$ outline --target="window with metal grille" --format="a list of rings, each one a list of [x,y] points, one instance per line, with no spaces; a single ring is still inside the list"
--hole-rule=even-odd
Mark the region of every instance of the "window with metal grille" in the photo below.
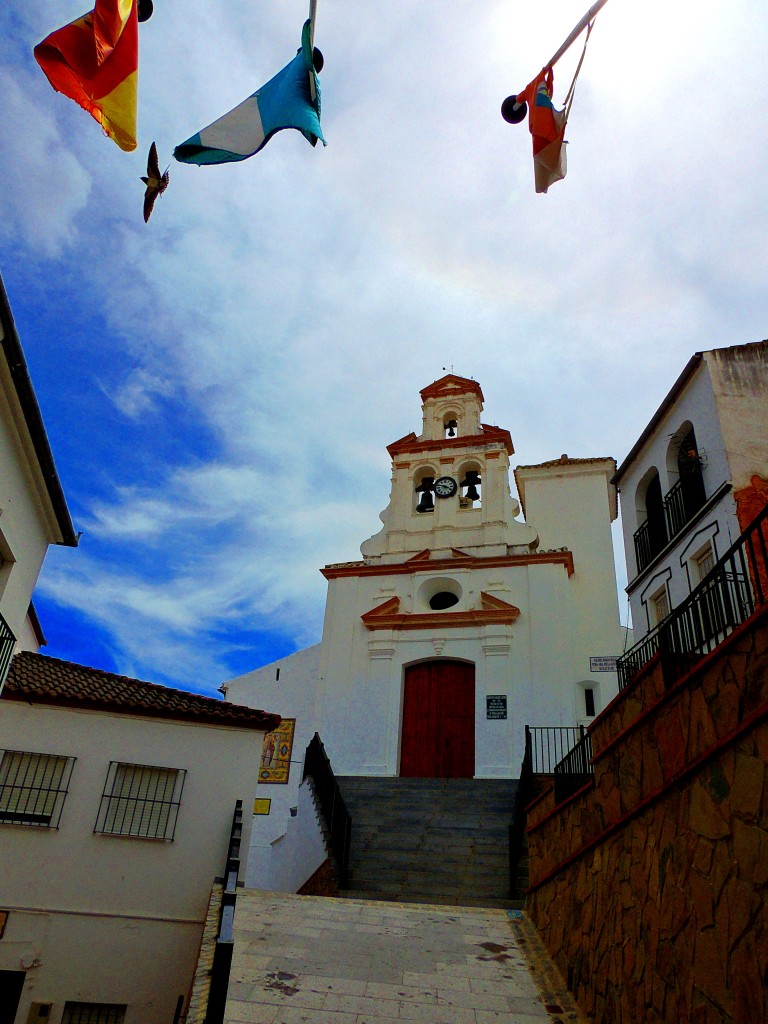
[[[3,750],[0,765],[0,823],[16,824],[49,828],[58,828],[75,758],[49,754],[9,750]]]
[[[123,1024],[127,1007],[125,1004],[112,1004],[66,1001],[61,1020],[61,1024]]]
[[[186,774],[185,770],[125,763],[111,762],[109,768],[94,831],[99,833],[138,837],[173,840],[184,780]]]

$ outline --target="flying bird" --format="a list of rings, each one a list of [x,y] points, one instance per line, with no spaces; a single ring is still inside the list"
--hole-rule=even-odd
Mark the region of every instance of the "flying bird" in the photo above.
[[[158,156],[155,142],[152,142],[148,155],[147,170],[147,176],[141,176],[141,180],[146,186],[144,198],[144,222],[148,222],[156,199],[167,189],[169,182],[169,173],[168,169],[161,175],[159,167]]]

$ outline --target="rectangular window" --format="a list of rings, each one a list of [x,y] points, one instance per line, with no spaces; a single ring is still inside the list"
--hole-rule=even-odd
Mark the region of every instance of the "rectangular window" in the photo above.
[[[584,688],[585,714],[588,717],[595,717],[595,707],[594,690],[591,688]]]
[[[653,608],[654,621],[654,625],[658,624],[669,615],[670,611],[668,594],[666,587],[652,596],[651,600]]]
[[[172,840],[174,836],[183,785],[186,772],[182,770],[134,764],[111,762],[109,769],[94,831],[105,834]]]
[[[695,582],[696,584],[702,581],[714,566],[715,562],[714,555],[711,545],[708,545],[705,549],[694,556],[694,561],[696,569],[697,578]]]
[[[61,1024],[123,1024],[127,1007],[125,1004],[112,1004],[66,1001],[61,1020]]]
[[[0,765],[0,822],[50,828],[58,828],[75,758],[55,755],[21,751],[3,750]]]

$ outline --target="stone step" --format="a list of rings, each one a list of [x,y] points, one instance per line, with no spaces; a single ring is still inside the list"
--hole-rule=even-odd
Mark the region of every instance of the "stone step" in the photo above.
[[[348,886],[344,895],[359,892],[372,899],[446,902],[453,905],[510,906],[508,853],[509,826],[513,811],[517,784],[516,780],[449,780],[343,777],[338,780],[352,820],[352,837]]]

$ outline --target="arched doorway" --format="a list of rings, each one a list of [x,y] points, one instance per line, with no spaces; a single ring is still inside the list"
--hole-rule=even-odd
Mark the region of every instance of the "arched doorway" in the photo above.
[[[400,774],[409,777],[454,778],[473,778],[475,769],[475,685],[473,664],[441,659],[412,666],[405,669]]]

